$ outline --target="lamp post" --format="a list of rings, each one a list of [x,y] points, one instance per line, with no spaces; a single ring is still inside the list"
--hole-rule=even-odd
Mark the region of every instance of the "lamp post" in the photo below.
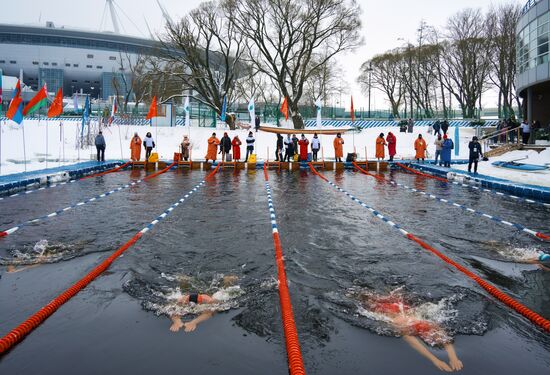
[[[373,69],[372,66],[372,62],[369,62],[369,66],[368,71],[369,75],[368,80],[368,119],[372,118],[371,117],[371,77]]]

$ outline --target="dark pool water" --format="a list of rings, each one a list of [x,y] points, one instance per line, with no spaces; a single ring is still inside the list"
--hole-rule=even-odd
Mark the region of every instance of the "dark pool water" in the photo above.
[[[112,265],[109,269],[0,360],[0,374],[116,373],[281,374],[288,373],[277,291],[276,272],[263,171],[234,173],[226,169],[183,203]],[[409,240],[308,171],[269,173],[295,316],[306,368],[309,374],[381,374],[385,373],[436,374],[440,371],[411,349],[386,322],[362,310],[356,296],[362,293],[399,294],[440,324],[452,338],[465,374],[544,374],[550,370],[550,337],[486,294],[480,287]],[[46,221],[29,226],[0,241],[0,336],[6,333],[86,273],[205,178],[204,171],[181,171],[168,173]],[[507,227],[354,172],[326,172],[327,177],[453,259],[466,266],[545,317],[550,317],[549,272],[511,261],[548,249],[547,245]],[[145,172],[136,171],[113,174],[0,202],[0,228],[8,228],[30,218],[37,217],[143,177]],[[540,231],[549,232],[550,210],[400,172],[389,172],[385,177]],[[214,316],[191,333],[169,331],[170,322],[166,314],[173,310],[173,297],[190,290],[227,293],[229,297]],[[5,273],[6,264],[33,264],[44,248],[47,256],[39,261],[46,264],[16,273]],[[228,275],[238,276],[237,284],[225,289],[219,280]],[[430,350],[445,361],[445,352],[437,347]]]

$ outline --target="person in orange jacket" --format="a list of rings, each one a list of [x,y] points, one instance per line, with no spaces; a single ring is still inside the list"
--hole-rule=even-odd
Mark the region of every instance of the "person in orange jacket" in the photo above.
[[[419,162],[421,158],[423,162],[425,159],[426,152],[427,148],[427,145],[421,134],[419,134],[418,138],[415,142],[414,146],[416,151],[416,156],[417,162]]]
[[[237,134],[232,141],[233,157],[233,158],[235,161],[239,161],[240,159],[240,147],[242,144]]]
[[[216,138],[216,133],[213,133],[211,137],[208,140],[208,149],[207,154],[205,157],[207,163],[208,161],[209,160],[216,161],[217,153],[218,149],[217,148],[220,143],[220,139]]]
[[[376,152],[375,156],[379,161],[384,159],[385,157],[385,151],[384,147],[386,144],[386,142],[384,138],[384,133],[380,133],[380,134],[376,141]]]
[[[300,161],[304,161],[303,162],[307,161],[307,158],[309,141],[305,136],[303,133],[301,136],[301,138],[298,142],[300,151],[299,153],[300,155]]]
[[[335,151],[335,156],[336,162],[342,162],[344,141],[342,137],[341,138],[341,133],[337,133],[337,135],[333,142],[333,144]]]
[[[142,141],[137,132],[136,132],[133,137],[130,144],[131,154],[131,160],[134,161],[139,161],[140,159],[141,153],[141,149]]]

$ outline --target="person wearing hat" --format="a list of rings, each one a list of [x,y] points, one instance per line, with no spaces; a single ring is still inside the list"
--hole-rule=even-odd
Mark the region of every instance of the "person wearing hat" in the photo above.
[[[443,166],[446,167],[450,168],[451,160],[451,150],[454,149],[454,144],[452,140],[445,134],[443,137],[443,141],[441,147],[441,161]]]
[[[482,149],[481,145],[478,141],[478,137],[474,135],[473,140],[469,142],[469,155],[468,172],[471,173],[472,164],[474,164],[474,174],[477,174],[478,164],[480,156],[483,157]]]
[[[300,161],[305,162],[307,161],[308,157],[308,146],[310,142],[309,141],[305,136],[306,135],[302,133],[301,138],[298,142],[299,146],[299,153]]]
[[[230,137],[229,137],[227,132],[224,132],[224,135],[220,141],[220,150],[222,154],[222,162],[227,161],[227,155],[231,152],[232,144]]]
[[[336,162],[342,162],[344,141],[341,135],[341,133],[337,133],[337,135],[333,142],[333,146],[335,150],[335,158]]]
[[[387,146],[388,144],[389,161],[393,161],[394,157],[396,154],[396,139],[395,135],[391,132],[389,132],[386,138]]]
[[[220,140],[216,137],[216,133],[213,133],[211,137],[208,140],[208,145],[207,154],[205,157],[205,161],[208,162],[208,160],[216,161],[217,153],[217,148],[220,143]]]
[[[142,141],[137,132],[135,132],[134,136],[131,141],[130,145],[131,153],[131,160],[134,161],[139,161],[141,156],[141,149]]]

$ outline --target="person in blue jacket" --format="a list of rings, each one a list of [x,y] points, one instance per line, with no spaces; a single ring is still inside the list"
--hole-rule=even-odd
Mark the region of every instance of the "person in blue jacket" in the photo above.
[[[444,167],[450,167],[451,159],[451,152],[454,148],[454,144],[452,140],[446,135],[444,135],[443,138],[444,140],[442,145],[441,158]]]

